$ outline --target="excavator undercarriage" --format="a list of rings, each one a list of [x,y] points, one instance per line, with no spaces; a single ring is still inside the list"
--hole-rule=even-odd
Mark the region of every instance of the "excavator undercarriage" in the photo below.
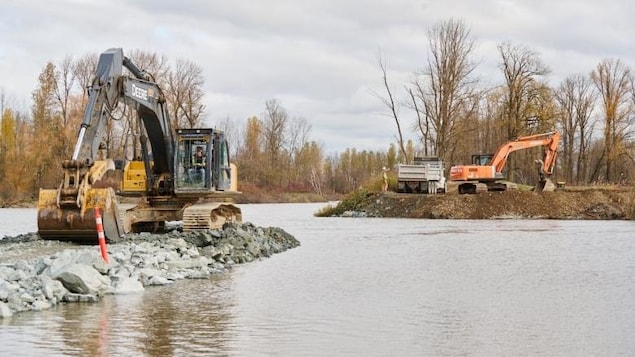
[[[175,199],[171,197],[147,199],[143,199],[134,207],[121,211],[125,233],[133,233],[148,232],[159,233],[164,231],[165,222],[176,221],[183,221],[183,232],[215,229],[219,229],[227,222],[242,222],[242,211],[230,201],[224,202],[225,197],[219,197],[207,200],[194,201]]]

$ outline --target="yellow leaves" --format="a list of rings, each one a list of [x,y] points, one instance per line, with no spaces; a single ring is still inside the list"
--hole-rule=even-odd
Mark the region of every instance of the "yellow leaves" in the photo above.
[[[14,112],[10,109],[5,109],[2,115],[0,130],[0,146],[3,150],[3,152],[9,148],[15,147],[15,130],[16,126]]]

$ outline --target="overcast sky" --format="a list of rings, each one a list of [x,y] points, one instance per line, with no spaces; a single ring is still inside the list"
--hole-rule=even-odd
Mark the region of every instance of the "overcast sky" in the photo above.
[[[228,116],[242,124],[248,116],[263,114],[266,100],[276,98],[292,117],[304,117],[312,124],[311,138],[323,144],[328,154],[348,148],[384,150],[395,140],[395,125],[384,106],[372,93],[384,93],[378,62],[379,49],[387,61],[389,79],[397,95],[403,97],[402,87],[425,62],[427,54],[427,30],[440,21],[452,18],[462,20],[470,30],[477,46],[473,59],[478,63],[477,73],[487,84],[501,83],[497,45],[505,41],[524,45],[536,52],[551,69],[550,83],[556,86],[566,75],[589,72],[604,58],[619,58],[630,66],[635,65],[635,6],[628,0],[578,0],[574,1],[522,0],[264,0],[258,1],[174,0],[0,0],[0,88],[15,102],[30,105],[30,92],[37,87],[37,77],[48,60],[57,63],[67,56],[77,57],[90,53],[99,53],[111,47],[122,47],[124,52],[136,49],[165,55],[173,65],[178,57],[191,60],[203,67],[206,84],[206,125],[212,126]],[[403,120],[408,124],[414,115],[402,109]]]

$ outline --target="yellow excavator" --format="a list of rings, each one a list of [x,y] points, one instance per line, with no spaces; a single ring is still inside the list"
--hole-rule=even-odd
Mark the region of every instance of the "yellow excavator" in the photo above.
[[[183,221],[183,230],[188,231],[218,228],[228,221],[242,222],[241,209],[232,203],[238,193],[236,167],[230,162],[228,145],[223,132],[215,129],[201,128],[172,130],[164,94],[151,75],[139,69],[131,60],[124,56],[122,48],[112,48],[102,53],[99,58],[94,79],[88,90],[88,102],[84,112],[72,158],[62,162],[63,179],[57,189],[40,189],[38,207],[38,233],[43,239],[72,241],[79,243],[94,243],[97,237],[95,215],[95,210],[100,209],[106,240],[114,242],[131,232],[160,232],[167,221]],[[136,112],[140,130],[141,159],[126,164],[119,194],[139,196],[138,203],[132,208],[120,211],[116,191],[103,180],[115,167],[114,160],[101,158],[99,154],[106,121],[116,118],[115,108],[130,108]],[[124,74],[124,67],[130,74]]]

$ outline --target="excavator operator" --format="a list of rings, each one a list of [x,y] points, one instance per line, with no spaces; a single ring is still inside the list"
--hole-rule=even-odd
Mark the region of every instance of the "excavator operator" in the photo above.
[[[194,168],[194,180],[200,182],[204,180],[204,170],[206,163],[206,158],[205,153],[202,146],[197,146],[196,151],[193,155],[192,163]]]

